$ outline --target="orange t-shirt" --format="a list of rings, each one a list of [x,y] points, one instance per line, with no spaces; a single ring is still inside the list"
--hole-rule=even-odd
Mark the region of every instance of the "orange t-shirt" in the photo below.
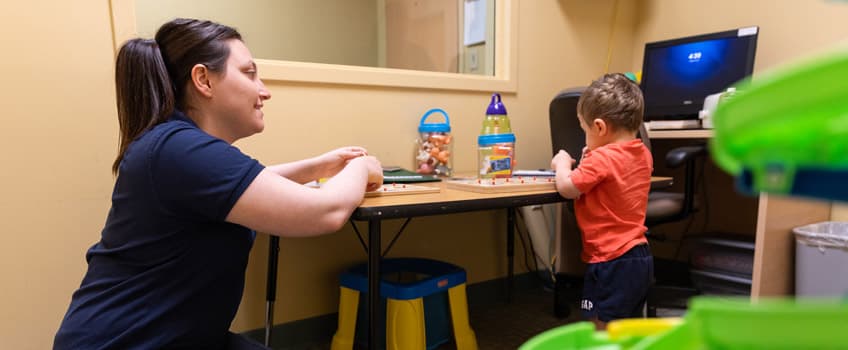
[[[609,144],[588,152],[583,158],[579,166],[571,172],[570,179],[581,195],[574,203],[577,222],[583,234],[582,261],[589,263],[603,262],[617,258],[636,245],[648,242],[644,234],[647,230],[644,224],[650,187],[650,178],[653,168],[653,160],[650,152],[638,138],[631,141]]]

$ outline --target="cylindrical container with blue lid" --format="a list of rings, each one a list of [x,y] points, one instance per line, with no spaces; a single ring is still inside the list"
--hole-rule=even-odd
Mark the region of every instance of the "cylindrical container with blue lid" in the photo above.
[[[450,176],[452,171],[451,155],[452,141],[450,122],[448,115],[444,110],[438,108],[427,111],[422,117],[418,127],[419,137],[417,141],[418,148],[415,156],[416,164],[416,172],[421,174]],[[445,122],[428,122],[428,117],[437,113],[443,115]]]
[[[511,177],[515,162],[515,135],[511,133],[502,134],[482,135],[478,136],[478,146],[479,178],[504,178]]]
[[[483,178],[506,178],[512,176],[512,172],[515,167],[515,136],[512,132],[506,109],[502,102],[499,93],[494,93],[488,106],[482,129],[478,141],[478,160],[479,170],[478,177]]]

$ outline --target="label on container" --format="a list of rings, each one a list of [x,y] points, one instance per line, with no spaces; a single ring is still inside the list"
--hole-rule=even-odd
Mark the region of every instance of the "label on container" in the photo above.
[[[479,174],[481,178],[498,178],[511,177],[513,168],[515,162],[514,157],[514,147],[512,143],[499,144],[487,146],[479,146],[479,152],[480,168]]]

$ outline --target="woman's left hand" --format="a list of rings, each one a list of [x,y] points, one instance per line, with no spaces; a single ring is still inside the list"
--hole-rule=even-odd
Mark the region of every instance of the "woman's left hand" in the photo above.
[[[359,157],[368,155],[367,151],[365,148],[357,146],[349,146],[336,149],[323,154],[317,157],[324,170],[324,177],[331,177],[335,175],[345,167],[350,160]]]

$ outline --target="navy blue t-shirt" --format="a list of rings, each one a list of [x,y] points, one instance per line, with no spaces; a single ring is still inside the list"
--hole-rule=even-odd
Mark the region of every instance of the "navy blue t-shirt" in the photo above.
[[[154,349],[169,348],[215,349],[225,346],[226,336],[241,299],[248,256],[255,234],[251,229],[224,221],[237,200],[264,167],[226,142],[205,133],[181,112],[175,112],[168,120],[142,135],[128,147],[122,160],[112,198],[112,205],[100,241],[90,248],[86,256],[88,270],[79,288],[73,295],[69,309],[55,337],[54,349]]]

